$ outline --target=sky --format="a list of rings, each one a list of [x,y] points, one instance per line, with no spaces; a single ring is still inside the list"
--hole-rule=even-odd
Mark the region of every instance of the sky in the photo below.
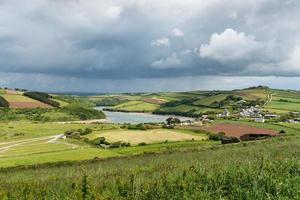
[[[293,89],[300,90],[300,0],[294,0],[183,0],[51,0],[0,0],[0,87],[17,87],[33,90],[62,92],[67,91],[91,92],[184,91],[190,90],[235,89],[258,85],[267,85],[274,88]]]

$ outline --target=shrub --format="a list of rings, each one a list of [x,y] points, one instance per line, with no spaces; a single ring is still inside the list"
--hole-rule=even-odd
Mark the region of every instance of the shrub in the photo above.
[[[119,141],[118,142],[114,142],[110,144],[109,148],[117,148],[121,147],[122,143]]]
[[[285,130],[281,130],[280,132],[279,130],[279,134],[285,134],[287,132]]]
[[[106,138],[104,137],[99,137],[89,142],[92,143],[94,145],[98,145],[102,144],[109,145],[110,144],[107,140],[106,142]]]
[[[142,142],[137,145],[139,146],[145,146],[147,144],[144,142]]]
[[[9,103],[6,99],[1,96],[0,97],[0,107],[3,107],[8,108],[9,107]]]
[[[218,141],[220,141],[222,137],[221,135],[215,134],[209,134],[209,140]]]
[[[236,137],[222,136],[221,139],[221,143],[223,144],[238,143],[240,142],[240,139]]]
[[[147,128],[144,124],[140,123],[141,124],[133,125],[128,125],[127,129],[128,127],[128,129],[137,130],[147,130]]]
[[[162,127],[162,128],[167,129],[174,129],[174,127],[175,126],[171,125],[164,124]]]
[[[105,118],[104,112],[96,110],[92,108],[84,107],[78,104],[71,104],[67,106],[62,109],[72,115],[78,116],[80,120],[97,119],[101,119]]]
[[[91,133],[92,133],[92,129],[88,128],[87,128],[84,130],[80,129],[78,130],[81,136],[82,135],[87,135]]]

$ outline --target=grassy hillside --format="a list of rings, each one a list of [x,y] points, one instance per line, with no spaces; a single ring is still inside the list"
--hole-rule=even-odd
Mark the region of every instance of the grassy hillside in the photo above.
[[[166,154],[156,155],[151,154],[129,158],[122,158],[103,161],[94,161],[78,164],[65,164],[49,166],[45,165],[32,168],[6,169],[0,172],[0,198],[31,199],[137,199],[244,199],[300,199],[300,175],[299,171],[300,165],[300,153],[299,138],[279,138],[269,141],[221,146],[210,148],[199,148],[192,151],[175,152]]]
[[[300,112],[300,92],[296,91],[278,90],[270,90],[270,94],[272,95],[272,98],[270,102],[265,106],[265,110],[271,112],[277,113],[279,114],[291,112]]]
[[[159,105],[153,103],[149,103],[142,101],[130,101],[128,102],[117,105],[113,107],[113,110],[118,111],[138,112],[151,112],[159,108]]]
[[[82,99],[78,97],[71,97],[55,95],[51,95],[44,93],[40,93],[34,92],[38,95],[42,95],[41,98],[46,102],[50,102],[53,104],[60,106],[56,108],[46,103],[33,99],[28,96],[25,96],[23,92],[19,91],[11,90],[6,90],[2,89],[2,94],[0,93],[1,97],[9,103],[9,109],[4,107],[0,107],[0,121],[41,121],[45,122],[52,121],[72,121],[94,119],[102,119],[106,117],[103,112],[92,109],[95,105],[91,102],[85,99]]]
[[[271,90],[265,87],[254,87],[241,90],[225,91],[204,91],[182,92],[146,93],[127,94],[109,95],[97,96],[89,97],[89,99],[95,102],[100,106],[110,106],[112,110],[128,112],[151,112],[159,114],[172,114],[196,117],[202,114],[217,113],[222,112],[225,108],[231,110],[237,110],[243,106],[262,105],[268,101]],[[241,104],[237,103],[242,100]]]

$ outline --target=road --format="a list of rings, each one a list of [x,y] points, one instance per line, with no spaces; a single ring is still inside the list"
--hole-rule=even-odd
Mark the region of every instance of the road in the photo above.
[[[273,94],[268,94],[267,100],[264,104],[263,107],[264,107],[272,101]]]

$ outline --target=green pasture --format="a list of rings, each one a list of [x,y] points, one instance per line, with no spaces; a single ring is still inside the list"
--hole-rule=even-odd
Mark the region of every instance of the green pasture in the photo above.
[[[268,108],[273,109],[281,110],[294,111],[300,111],[300,102],[288,102],[272,100],[265,108],[270,109]]]
[[[205,145],[185,151],[166,151],[169,153],[155,154],[145,154],[133,157],[123,157],[101,161],[95,159],[89,162],[77,163],[63,163],[55,165],[45,165],[25,168],[5,169],[0,172],[0,198],[29,199],[93,199],[138,199],[221,199],[300,199],[300,176],[299,172],[300,146],[299,138],[277,138],[271,140],[227,145],[209,146]],[[131,148],[115,149],[117,150],[126,150]],[[59,157],[54,153],[52,158]],[[79,152],[78,157],[83,156]],[[69,151],[74,154],[78,152]]]
[[[2,122],[0,124],[0,142],[7,142],[17,140],[32,138],[38,137],[55,135],[62,134],[67,130],[83,128],[94,128],[96,129],[101,126],[99,126],[90,124],[64,124],[53,122],[52,124],[51,122],[45,123],[40,123],[21,121],[18,121],[14,122],[6,122],[8,123]]]
[[[229,95],[227,94],[217,94],[219,95],[215,95],[208,97],[203,98],[194,102],[193,104],[196,105],[200,105],[209,106],[214,102],[218,102],[223,100]]]
[[[135,112],[151,112],[159,108],[159,105],[145,102],[143,101],[129,101],[131,102],[123,103],[113,107],[114,110],[126,111]]]

